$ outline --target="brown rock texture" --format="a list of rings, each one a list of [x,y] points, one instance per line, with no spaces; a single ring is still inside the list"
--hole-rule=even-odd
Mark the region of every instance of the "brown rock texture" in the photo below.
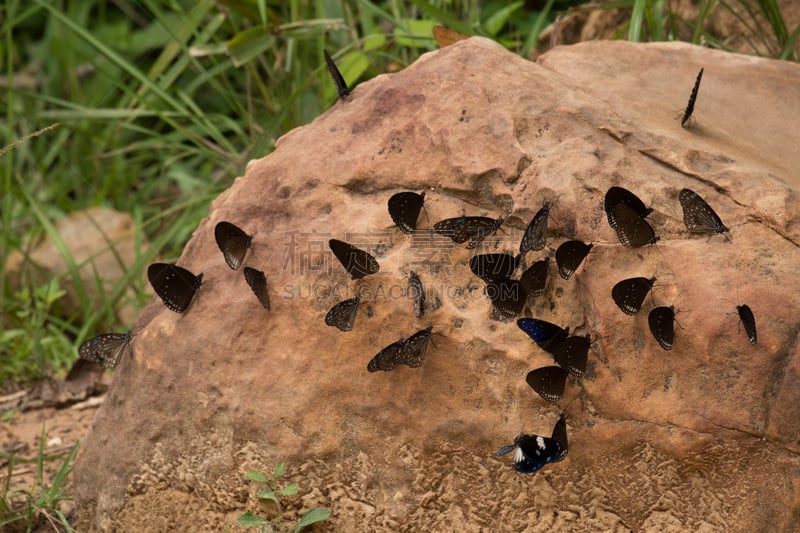
[[[302,494],[288,514],[316,505],[331,508],[333,516],[322,529],[334,531],[785,531],[800,528],[800,424],[794,410],[800,398],[797,172],[800,157],[793,128],[800,118],[800,68],[793,64],[734,55],[686,45],[595,42],[554,49],[532,64],[486,39],[474,38],[426,55],[403,71],[364,83],[317,120],[282,137],[274,153],[250,164],[245,175],[215,201],[178,263],[206,277],[187,313],[172,314],[156,299],[141,316],[133,356],[124,360],[75,466],[76,492],[85,527],[98,530],[235,529],[235,516],[255,508],[254,490],[241,475],[252,468],[267,471],[284,459]],[[545,296],[530,300],[525,314],[591,333],[596,341],[585,378],[571,378],[559,406],[545,403],[523,381],[527,371],[553,362],[513,322],[498,319],[468,263],[473,251],[423,232],[409,237],[393,227],[385,202],[403,189],[427,193],[419,229],[461,214],[495,217],[511,210],[502,229],[474,252],[516,251],[523,230],[544,201],[552,201],[549,246],[577,237],[595,245],[574,279],[563,281],[552,268]],[[521,431],[548,436],[561,410],[567,414],[570,449],[567,458],[532,475],[516,474],[508,457],[494,458],[494,452]],[[603,195],[613,184],[627,187],[655,209],[648,219],[662,239],[656,247],[629,249],[620,245],[603,212]],[[262,309],[239,272],[227,268],[214,240],[214,226],[225,219],[256,235],[245,263],[267,273],[272,310]],[[368,374],[366,364],[383,347],[430,325],[435,333],[423,367]],[[677,196],[685,186],[703,196],[731,230],[732,242],[687,233]],[[329,238],[344,239],[377,256],[381,272],[354,283],[326,247]],[[656,275],[659,279],[638,316],[623,315],[610,298],[611,287],[622,278]],[[662,351],[647,329],[647,311],[655,305],[676,305],[678,323],[673,351]],[[363,301],[353,331],[345,334],[324,324],[326,310],[358,289]],[[434,308],[417,320],[405,291],[409,269],[418,272]],[[735,305],[747,302],[757,317],[759,342],[752,347],[738,324]],[[706,68],[690,129],[674,118],[683,110],[699,68]],[[546,254],[532,251],[529,262]]]

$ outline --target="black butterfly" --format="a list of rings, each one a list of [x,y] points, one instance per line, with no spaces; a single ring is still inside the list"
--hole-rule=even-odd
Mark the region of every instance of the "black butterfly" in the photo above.
[[[701,80],[704,70],[702,67],[698,74],[689,99],[684,113],[681,121],[681,125],[683,128],[692,115],[698,92]]]
[[[413,192],[400,192],[392,196],[388,202],[388,208],[391,218],[403,233],[409,234],[416,230],[417,221],[419,214],[424,202],[425,193],[418,194]]]
[[[333,326],[342,331],[350,331],[354,328],[354,323],[360,300],[357,295],[355,298],[342,301],[334,305],[327,313],[325,317],[325,323],[329,326]]]
[[[755,345],[757,342],[757,335],[755,319],[753,314],[749,306],[745,304],[736,306],[741,321],[747,334],[751,344]]]
[[[504,222],[504,218],[493,219],[486,217],[457,217],[443,220],[434,224],[434,230],[436,233],[450,237],[453,241],[460,244],[469,240],[468,249],[473,249],[488,236],[494,233],[500,226]]]
[[[270,303],[267,288],[267,282],[266,277],[263,272],[253,268],[245,267],[244,270],[244,278],[263,307],[268,310],[270,309]]]
[[[550,208],[550,204],[546,201],[540,210],[536,214],[528,225],[520,243],[520,253],[524,254],[529,251],[540,250],[544,248],[546,244],[547,232],[547,226]]]
[[[530,371],[526,376],[526,383],[545,400],[551,402],[557,402],[563,394],[568,372],[559,366],[547,366]]]
[[[674,336],[674,306],[667,307],[663,306],[652,309],[648,317],[649,329],[661,347],[665,350],[671,350],[673,346]]]
[[[391,344],[383,349],[370,360],[367,368],[369,372],[375,372],[379,370],[384,371],[389,371],[393,370],[396,364],[396,359],[398,355],[402,350],[405,341],[401,338],[400,340]]]
[[[419,318],[423,317],[425,309],[425,293],[419,276],[413,271],[411,271],[409,277],[409,289],[412,293],[414,298],[414,307],[415,317]]]
[[[507,317],[513,317],[521,313],[527,300],[527,293],[522,287],[518,280],[508,279],[487,283],[485,290],[495,308],[503,315]]]
[[[401,351],[395,357],[395,364],[404,364],[412,368],[419,368],[424,362],[424,355],[431,338],[432,325],[427,328],[419,331],[407,339],[403,344]]]
[[[343,241],[331,239],[329,245],[334,254],[346,270],[354,280],[360,279],[368,275],[378,272],[380,267],[376,259],[370,254]]]
[[[643,302],[647,294],[651,289],[656,280],[656,276],[649,279],[642,277],[636,277],[623,280],[614,285],[612,289],[612,297],[614,301],[625,314],[632,315],[636,314],[640,309]]]
[[[517,322],[518,327],[533,339],[541,349],[553,355],[556,353],[556,349],[561,342],[569,336],[569,328],[562,329],[561,327],[546,321],[532,318],[520,318]]]
[[[549,438],[536,435],[521,434],[516,437],[513,445],[504,446],[496,452],[496,456],[501,456],[515,450],[514,459],[514,468],[520,473],[534,473],[548,463],[561,461],[568,454],[568,447],[565,418],[562,414],[559,420],[554,427],[552,436]]]
[[[655,244],[659,239],[648,222],[627,205],[622,202],[612,208],[612,217],[616,225],[615,230],[619,240],[625,247],[640,247],[649,244]]]
[[[625,204],[630,208],[641,218],[646,218],[652,212],[652,208],[646,208],[643,202],[632,192],[624,188],[615,186],[610,188],[605,195],[604,204],[604,209],[606,213],[609,224],[612,228],[616,230],[618,225],[613,210],[614,207],[620,204]]]
[[[528,295],[536,297],[543,295],[545,291],[549,267],[550,258],[546,257],[544,260],[536,262],[523,272],[520,278],[520,285]]]
[[[242,265],[248,249],[251,247],[252,236],[247,234],[237,226],[231,223],[223,221],[218,223],[215,228],[215,238],[218,245],[224,256],[226,263],[231,269],[236,270]]]
[[[586,244],[581,241],[573,240],[562,243],[558,248],[556,252],[556,262],[558,266],[558,270],[561,277],[566,280],[570,279],[577,269],[581,264],[593,246],[592,244]]]
[[[571,336],[557,342],[554,347],[554,358],[556,363],[571,374],[579,378],[585,371],[588,359],[588,351],[591,345],[591,340],[588,334],[584,337],[578,336]]]
[[[502,253],[493,253],[477,255],[471,258],[469,265],[472,272],[487,283],[511,278],[522,259],[522,254],[515,256],[507,252]]]
[[[329,54],[326,50],[323,50],[325,62],[329,72],[337,88],[339,98],[343,98],[350,95],[350,91],[343,77]]]
[[[203,272],[196,276],[188,270],[173,264],[155,263],[148,266],[148,278],[156,293],[160,297],[167,308],[177,313],[183,313],[188,307],[202,282]]]
[[[82,343],[78,350],[80,358],[99,365],[104,368],[113,368],[117,366],[121,357],[126,351],[130,350],[130,346],[133,332],[129,331],[121,334],[117,333],[108,333],[99,335]]]
[[[679,194],[679,200],[683,210],[684,223],[689,231],[693,233],[704,234],[721,234],[729,231],[715,212],[701,197],[691,190],[683,188]]]

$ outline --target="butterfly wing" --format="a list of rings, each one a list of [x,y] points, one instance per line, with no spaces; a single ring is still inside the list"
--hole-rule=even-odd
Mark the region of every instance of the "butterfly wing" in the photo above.
[[[559,366],[546,366],[530,371],[526,376],[526,383],[545,400],[551,402],[557,402],[563,394],[568,373]]]
[[[215,230],[215,239],[222,253],[227,264],[231,269],[236,270],[240,267],[244,260],[248,249],[251,245],[252,237],[246,234],[242,229],[231,223],[223,221],[216,225]]]
[[[647,294],[651,289],[656,279],[655,277],[649,279],[642,277],[637,277],[619,281],[612,289],[612,298],[617,305],[625,314],[632,315],[636,314],[640,309],[643,302]]]
[[[504,279],[508,279],[512,276],[518,265],[521,255],[516,257],[507,252],[505,253],[494,253],[477,255],[471,258],[469,266],[471,271],[485,282],[495,282]]]
[[[263,272],[249,267],[244,267],[244,277],[247,283],[261,304],[266,310],[270,310],[270,303],[267,288],[267,279]]]
[[[414,299],[414,312],[416,318],[420,318],[424,315],[425,305],[425,293],[419,276],[413,271],[411,271],[409,277],[409,283],[408,285]]]
[[[401,192],[392,196],[388,202],[388,208],[391,218],[402,232],[409,234],[416,230],[417,221],[419,214],[424,202],[425,193],[419,194],[412,192]]]
[[[674,306],[667,307],[663,306],[654,308],[650,313],[648,317],[648,322],[650,331],[661,347],[665,350],[672,350],[674,339]]]
[[[508,279],[487,283],[485,290],[495,308],[503,315],[507,317],[513,317],[518,315],[523,309],[527,300],[527,292],[523,289],[518,280]]]
[[[554,359],[557,364],[574,376],[580,377],[585,371],[588,360],[588,350],[591,344],[590,338],[588,335],[584,337],[578,336],[571,336],[558,343],[555,349]]]
[[[324,57],[327,68],[337,88],[337,92],[340,99],[350,95],[350,91],[342,75],[331,57],[327,51],[323,50]]]
[[[559,275],[566,280],[570,279],[580,265],[588,254],[593,245],[584,243],[581,241],[573,240],[562,243],[558,248],[556,252],[556,262],[558,266]]]
[[[567,427],[565,417],[562,413],[554,427],[551,439],[559,443],[561,447],[561,452],[557,459],[554,460],[554,462],[560,461],[564,459],[568,452]]]
[[[545,291],[549,267],[549,256],[543,260],[536,262],[523,272],[519,281],[522,288],[528,295],[536,297],[543,295]]]
[[[646,220],[637,214],[634,210],[624,203],[620,203],[613,207],[612,211],[616,226],[615,229],[620,243],[627,247],[640,247],[649,244],[654,244],[658,239],[653,229]]]
[[[755,320],[753,312],[747,304],[737,306],[737,310],[738,314],[750,341],[754,346],[757,342],[757,333]]]
[[[688,230],[693,233],[704,234],[721,234],[729,231],[714,210],[708,205],[706,201],[694,192],[688,189],[682,189],[679,194],[679,199],[683,212],[684,222]]]
[[[401,338],[399,341],[391,344],[383,349],[370,360],[367,368],[369,372],[384,371],[389,371],[393,370],[396,364],[396,359],[403,347],[404,342]]]
[[[378,272],[380,267],[376,259],[370,254],[365,251],[355,247],[346,242],[334,239],[330,239],[329,245],[334,254],[346,270],[354,280],[360,279],[368,275],[373,274]]]
[[[560,443],[554,439],[535,435],[520,435],[514,440],[517,448],[514,458],[515,462],[514,468],[521,473],[533,473],[541,469],[546,464],[560,460],[564,453]]]
[[[468,249],[474,249],[483,239],[496,231],[504,220],[501,218],[495,220],[487,217],[457,217],[443,220],[434,224],[434,231],[439,234],[449,237],[455,242],[460,244],[469,240]]]
[[[356,298],[345,300],[334,305],[328,312],[325,317],[325,323],[329,326],[333,326],[344,332],[350,331],[353,329],[358,307],[361,299],[357,296]]]
[[[550,204],[545,202],[542,208],[538,211],[529,224],[520,243],[520,253],[525,253],[529,251],[540,250],[544,248],[546,244],[547,232],[547,226],[550,208]]]
[[[155,291],[167,308],[177,313],[183,313],[188,307],[202,282],[203,273],[196,276],[188,270],[173,264],[155,263],[148,266],[148,278]]]
[[[528,335],[542,349],[553,355],[556,347],[560,342],[568,336],[569,328],[564,329],[552,323],[542,320],[530,318],[522,318],[517,321],[518,327]]]
[[[405,341],[400,351],[395,357],[395,364],[404,364],[410,367],[417,368],[423,365],[424,361],[424,355],[431,338],[432,325],[424,330],[420,330]]]
[[[604,209],[606,213],[609,224],[613,229],[617,229],[617,221],[613,210],[615,206],[622,204],[626,205],[641,218],[646,218],[648,214],[652,212],[652,209],[646,208],[644,204],[635,194],[628,190],[621,187],[611,187],[606,193],[604,201]]]
[[[79,347],[78,352],[80,358],[99,365],[104,368],[113,368],[117,366],[122,355],[130,349],[130,344],[132,335],[130,331],[122,334],[116,333],[108,333],[99,335],[85,342]]]

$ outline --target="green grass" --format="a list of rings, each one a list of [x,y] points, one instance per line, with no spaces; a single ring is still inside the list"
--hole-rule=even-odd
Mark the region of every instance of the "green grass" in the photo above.
[[[434,24],[442,23],[460,32],[494,38],[512,50],[528,56],[537,44],[538,32],[577,1],[547,0],[537,12],[521,1],[333,1],[201,0],[194,2],[143,0],[136,2],[41,0],[9,0],[0,7],[0,65],[5,81],[0,107],[3,140],[0,150],[0,259],[3,265],[12,251],[28,255],[38,239],[49,235],[67,264],[67,272],[53,281],[41,281],[25,273],[14,291],[5,272],[0,287],[3,333],[0,337],[0,384],[62,374],[75,357],[75,347],[91,336],[109,330],[124,331],[133,325],[116,323],[116,308],[123,302],[140,309],[146,302],[144,268],[156,258],[176,259],[212,200],[243,172],[248,161],[269,154],[280,135],[315,118],[335,102],[336,93],[321,60],[323,47],[331,52],[351,85],[389,70],[390,65],[406,65],[436,46],[429,35]],[[787,28],[774,1],[700,0],[697,20],[679,20],[667,0],[624,0],[601,8],[622,7],[634,15],[618,37],[634,40],[683,40],[726,48],[727,42],[707,32],[707,19],[720,10],[734,11],[747,29],[745,36],[757,52],[793,60],[798,28]],[[99,276],[81,282],[78,264],[55,229],[58,218],[96,206],[110,207],[133,216],[138,251],[122,279],[110,285]],[[61,291],[68,285],[74,288],[78,310],[66,312]],[[92,298],[91,286],[105,287],[100,301]]]
[[[61,511],[61,503],[71,500],[71,474],[73,462],[79,447],[79,441],[67,453],[51,456],[47,455],[45,449],[47,434],[43,424],[37,455],[33,460],[26,460],[19,457],[13,452],[0,451],[0,459],[7,463],[5,477],[0,479],[0,531],[34,531],[46,526],[56,531],[72,531],[67,516]],[[32,487],[12,489],[11,482],[14,477],[16,469],[22,465],[35,465],[35,479]],[[60,467],[52,479],[47,479],[45,472],[45,464],[52,461],[60,461]]]

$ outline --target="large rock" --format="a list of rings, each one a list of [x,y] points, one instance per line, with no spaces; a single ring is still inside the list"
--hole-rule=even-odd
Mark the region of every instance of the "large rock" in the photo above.
[[[792,129],[800,117],[800,71],[794,64],[738,56],[685,45],[596,42],[556,49],[531,64],[487,40],[475,38],[426,55],[403,72],[366,82],[317,120],[282,137],[274,154],[250,164],[246,174],[216,201],[178,262],[206,279],[186,315],[176,315],[155,299],[142,315],[133,357],[125,359],[76,465],[76,495],[86,526],[110,530],[158,530],[190,524],[197,530],[227,529],[244,509],[257,510],[241,473],[254,468],[267,470],[283,459],[304,492],[286,518],[314,505],[332,508],[332,530],[657,530],[738,531],[798,528],[800,426],[795,411],[799,395],[797,266],[800,262],[795,174],[800,162]],[[513,208],[502,230],[478,250],[516,250],[523,229],[544,201],[556,200],[551,213],[550,245],[575,237],[595,243],[579,274],[565,282],[552,272],[546,295],[532,302],[527,314],[593,333],[597,343],[585,379],[571,378],[559,407],[543,402],[523,381],[527,370],[553,363],[513,322],[498,320],[467,264],[472,252],[445,239],[404,235],[391,225],[385,201],[398,190],[427,191],[420,228],[462,213],[495,217]],[[521,431],[548,435],[561,409],[567,414],[570,449],[566,460],[529,477],[514,473],[509,457],[494,459],[494,451]],[[655,248],[622,248],[605,219],[602,196],[612,184],[630,188],[655,209],[649,219],[662,239]],[[256,235],[247,263],[268,273],[272,310],[261,308],[240,274],[227,268],[214,240],[214,226],[225,219]],[[366,363],[383,347],[430,324],[435,334],[423,367],[370,375]],[[703,196],[731,229],[732,242],[687,234],[676,195],[686,186]],[[332,237],[355,242],[377,255],[381,271],[355,284],[326,247]],[[622,278],[641,275],[660,278],[639,316],[624,316],[610,299],[611,286]],[[678,309],[675,348],[665,353],[647,331],[647,310],[672,303]],[[363,306],[353,331],[345,334],[323,324],[326,309],[360,288]],[[404,293],[408,270],[416,270],[439,307],[417,320]],[[748,302],[758,321],[759,343],[753,347],[738,326],[735,304]],[[699,69],[705,67],[692,129],[682,129],[678,120]]]

